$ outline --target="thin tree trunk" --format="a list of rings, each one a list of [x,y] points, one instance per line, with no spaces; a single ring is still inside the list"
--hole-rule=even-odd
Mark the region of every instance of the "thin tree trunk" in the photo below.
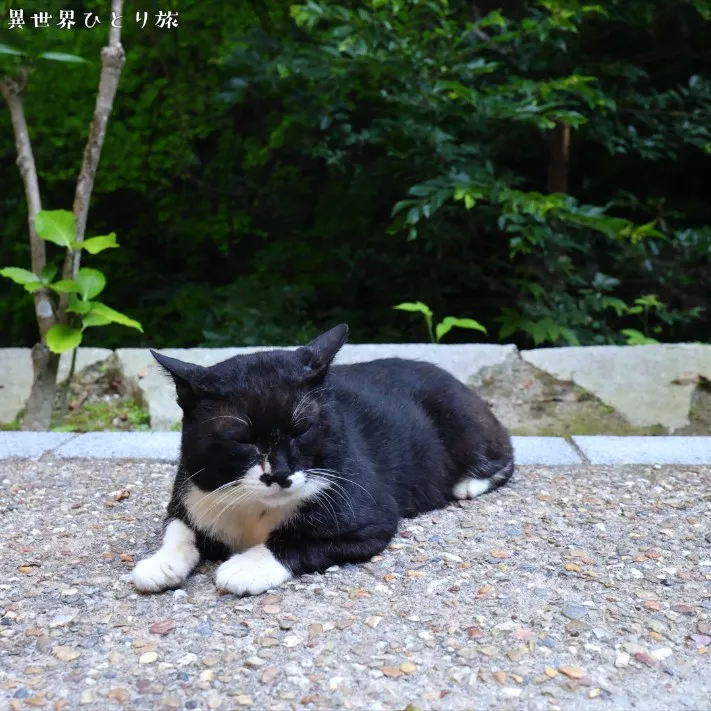
[[[570,148],[571,135],[570,126],[558,122],[549,137],[549,159],[547,189],[549,193],[568,193]]]
[[[23,95],[28,75],[27,69],[22,69],[17,79],[5,78],[0,84],[0,91],[5,99],[10,111],[18,157],[16,161],[23,181],[28,209],[28,227],[31,250],[31,265],[33,273],[39,276],[46,263],[45,242],[38,236],[35,226],[35,217],[41,210],[41,199],[35,162],[24,112]],[[44,288],[33,293],[40,340],[32,349],[33,381],[30,397],[27,404],[23,427],[27,430],[49,430],[56,389],[56,379],[59,357],[50,351],[46,344],[47,331],[58,322],[50,296]]]
[[[106,132],[106,127],[112,108],[125,55],[120,42],[120,28],[110,25],[108,45],[101,52],[102,67],[94,114],[77,184],[73,206],[77,229],[76,240],[80,242],[84,239],[91,194]],[[67,295],[61,295],[58,312],[45,289],[34,292],[35,308],[41,340],[32,348],[33,380],[31,393],[26,408],[23,428],[27,430],[49,430],[56,394],[59,357],[46,347],[46,334],[54,324],[66,322]],[[45,243],[38,236],[34,224],[36,215],[42,210],[36,168],[24,114],[22,96],[29,72],[23,68],[17,80],[6,78],[0,82],[0,89],[10,109],[18,154],[17,164],[24,184],[28,210],[28,224],[32,256],[32,271],[38,276],[46,263]],[[79,270],[81,251],[67,251],[62,274],[62,279],[75,279]],[[112,0],[112,17],[122,17],[123,0]]]
[[[89,137],[85,148],[83,161],[77,182],[73,206],[73,210],[76,220],[76,241],[81,243],[84,239],[91,195],[105,137],[107,123],[111,113],[125,56],[120,40],[121,27],[110,26],[108,45],[101,50],[102,67],[94,114],[90,127]],[[76,279],[80,266],[81,250],[67,253],[63,269],[63,279]],[[112,0],[112,16],[122,17],[123,0]],[[66,308],[66,295],[60,303],[60,308]]]

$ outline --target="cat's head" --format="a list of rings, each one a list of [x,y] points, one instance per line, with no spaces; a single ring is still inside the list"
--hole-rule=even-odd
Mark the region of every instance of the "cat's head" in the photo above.
[[[204,491],[213,491],[219,487],[238,486],[245,499],[257,501],[269,506],[281,506],[309,497],[325,486],[325,473],[309,473],[322,453],[329,434],[329,396],[325,380],[330,364],[347,339],[348,327],[342,324],[326,332],[307,345],[295,350],[275,350],[237,356],[210,367],[188,363],[151,351],[155,358],[174,380],[179,404],[183,412],[181,456],[183,475],[193,477],[189,482]]]

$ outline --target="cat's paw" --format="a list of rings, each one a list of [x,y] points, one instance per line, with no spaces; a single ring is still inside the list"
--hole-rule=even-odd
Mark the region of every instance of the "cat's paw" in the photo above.
[[[491,487],[491,479],[480,479],[471,477],[467,477],[456,484],[453,489],[453,494],[456,499],[471,499],[476,497],[489,491]]]
[[[141,592],[156,592],[180,586],[187,578],[199,561],[200,554],[196,546],[195,534],[186,524],[181,521],[174,519],[168,523],[165,529],[162,547],[152,556],[139,562],[133,570],[133,581],[135,588]]]
[[[133,570],[133,584],[139,592],[158,592],[168,589],[179,587],[188,577],[195,563],[181,555],[179,551],[169,551],[159,550],[156,554],[139,562]]]
[[[290,579],[292,575],[290,571],[278,561],[265,545],[261,544],[250,549],[243,553],[235,554],[218,568],[216,574],[216,585],[219,590],[240,595],[256,595],[278,586]]]

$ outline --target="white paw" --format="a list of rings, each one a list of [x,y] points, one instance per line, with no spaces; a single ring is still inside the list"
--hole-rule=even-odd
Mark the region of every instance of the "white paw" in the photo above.
[[[490,479],[479,479],[467,477],[456,484],[453,489],[453,494],[456,499],[470,499],[485,493],[489,491],[491,483]]]
[[[133,570],[133,582],[137,590],[144,592],[156,592],[180,586],[187,578],[199,561],[200,555],[195,543],[195,534],[191,529],[179,520],[172,520],[166,528],[162,547],[152,556],[139,562]]]
[[[139,562],[133,570],[133,581],[136,589],[142,592],[157,592],[167,589],[178,587],[186,580],[194,565],[175,552],[159,550],[156,554]]]
[[[264,544],[260,544],[242,553],[234,555],[218,568],[216,574],[216,586],[220,590],[240,595],[257,595],[280,585],[292,577],[291,572],[279,562]]]

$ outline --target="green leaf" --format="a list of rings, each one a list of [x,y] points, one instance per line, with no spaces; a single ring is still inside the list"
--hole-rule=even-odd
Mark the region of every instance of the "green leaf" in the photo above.
[[[84,300],[88,300],[92,299],[102,292],[106,284],[106,279],[103,273],[95,269],[87,268],[80,269],[76,280],[78,285],[78,290],[81,296]]]
[[[104,236],[99,236],[87,239],[82,242],[73,242],[72,249],[76,250],[83,249],[93,255],[97,254],[106,249],[111,248],[115,248],[119,246],[116,240],[116,235],[114,232]]]
[[[47,333],[47,345],[53,353],[59,354],[77,348],[81,342],[82,338],[82,334],[81,330],[62,324],[51,327]]]
[[[70,295],[68,304],[67,308],[67,312],[71,313],[82,314],[87,314],[91,310],[92,302],[84,301],[73,295]]]
[[[478,330],[487,333],[486,328],[481,324],[473,319],[465,318],[459,318],[448,316],[443,319],[436,327],[436,337],[438,342],[454,327],[474,330]]]
[[[52,61],[56,61],[70,63],[88,63],[87,60],[80,56],[66,53],[56,52],[44,52],[37,55],[41,58],[47,59]]]
[[[24,53],[8,45],[0,43],[0,54],[10,55],[15,56],[24,56]]]
[[[648,337],[636,329],[624,329],[619,332],[627,338],[627,345],[647,345],[656,344],[660,343],[656,339]]]
[[[0,270],[0,275],[10,279],[16,283],[26,287],[32,284],[36,284],[39,289],[42,285],[42,279],[30,271],[25,269],[13,267],[7,267]]]
[[[418,312],[424,314],[426,318],[431,319],[433,315],[432,311],[423,302],[418,301],[416,302],[405,302],[400,304],[393,307],[394,309],[409,312]]]
[[[111,319],[101,314],[90,311],[87,315],[83,317],[82,322],[84,328],[91,327],[108,325],[112,322]]]
[[[38,213],[35,218],[35,227],[39,236],[45,240],[66,248],[70,248],[75,238],[76,232],[76,222],[73,213],[65,210],[46,211],[44,210]]]
[[[42,280],[46,283],[51,282],[55,277],[58,271],[57,265],[51,264],[46,264],[41,271],[40,275]]]
[[[76,293],[79,291],[79,287],[77,283],[73,280],[61,280],[50,285],[51,289],[58,293]]]
[[[91,306],[90,314],[101,316],[109,320],[109,322],[115,323],[136,329],[143,333],[143,328],[139,322],[99,302],[94,302]]]

